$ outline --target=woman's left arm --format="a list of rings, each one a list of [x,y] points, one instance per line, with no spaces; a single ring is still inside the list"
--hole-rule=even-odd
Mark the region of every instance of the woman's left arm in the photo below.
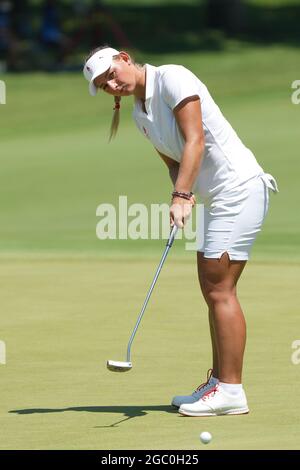
[[[204,148],[204,133],[202,123],[202,114],[199,96],[193,96],[184,100],[178,105],[173,110],[176,121],[184,138],[185,142],[178,175],[175,188],[178,191],[190,192],[192,187],[199,172]]]

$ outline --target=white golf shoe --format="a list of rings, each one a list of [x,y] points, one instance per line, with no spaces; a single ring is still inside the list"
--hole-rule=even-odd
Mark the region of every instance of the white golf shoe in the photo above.
[[[207,381],[204,383],[198,386],[196,390],[190,395],[180,396],[176,396],[172,399],[172,403],[171,403],[174,407],[178,408],[183,404],[189,404],[194,403],[201,399],[203,395],[215,386],[218,382],[218,380],[213,377],[212,374],[213,370],[209,369],[207,373]]]
[[[242,388],[238,395],[232,395],[224,391],[224,389],[217,383],[213,388],[203,395],[201,399],[194,403],[181,404],[179,411],[182,415],[199,417],[204,416],[232,415],[245,414],[249,412],[246,396]]]

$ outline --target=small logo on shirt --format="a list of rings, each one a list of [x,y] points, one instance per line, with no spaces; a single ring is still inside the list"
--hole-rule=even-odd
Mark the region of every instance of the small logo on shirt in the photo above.
[[[148,132],[146,128],[143,126],[143,130],[146,137],[149,138]]]

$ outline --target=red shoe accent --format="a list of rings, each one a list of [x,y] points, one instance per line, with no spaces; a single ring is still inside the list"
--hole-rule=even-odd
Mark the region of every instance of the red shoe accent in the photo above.
[[[219,388],[219,384],[216,384],[213,388],[209,390],[202,396],[201,400],[206,400],[206,399],[211,397],[209,396],[214,396],[216,392],[217,392]]]

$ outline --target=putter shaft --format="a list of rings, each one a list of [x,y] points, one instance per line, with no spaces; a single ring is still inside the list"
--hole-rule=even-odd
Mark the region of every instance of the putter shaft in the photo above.
[[[165,249],[158,267],[151,285],[148,292],[140,313],[132,333],[128,344],[127,351],[127,362],[131,362],[131,346],[137,330],[139,325],[141,321],[149,300],[157,280],[159,275],[168,253],[174,241],[178,228],[175,224],[172,229]]]

